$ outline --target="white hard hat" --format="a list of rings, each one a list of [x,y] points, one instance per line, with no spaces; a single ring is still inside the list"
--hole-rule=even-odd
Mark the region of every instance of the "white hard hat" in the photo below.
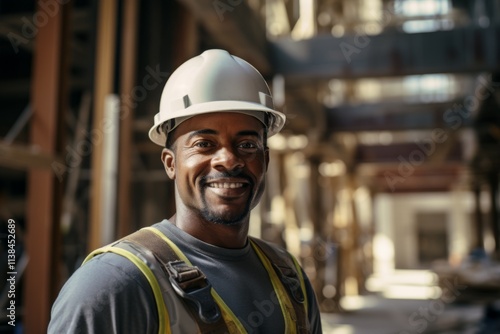
[[[162,93],[159,112],[154,116],[154,124],[149,133],[149,138],[158,145],[164,146],[166,141],[166,134],[162,126],[165,122],[170,121],[167,127],[166,133],[172,130],[184,120],[199,114],[224,111],[239,112],[256,117],[266,125],[269,137],[279,132],[284,125],[286,118],[284,114],[274,109],[273,102],[269,88],[262,76],[252,65],[238,57],[230,55],[226,50],[207,50],[200,55],[188,60],[172,73],[165,86]]]

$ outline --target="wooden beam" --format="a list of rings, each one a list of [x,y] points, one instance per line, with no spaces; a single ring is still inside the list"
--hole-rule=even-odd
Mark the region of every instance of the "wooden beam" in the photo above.
[[[60,159],[51,154],[46,153],[46,151],[40,149],[39,145],[24,146],[13,144],[5,144],[0,141],[0,166],[24,170],[35,169],[42,169],[51,170],[52,163],[56,162],[63,163]]]
[[[28,98],[30,94],[30,89],[32,84],[29,78],[14,78],[11,80],[0,80],[0,97],[2,100],[21,99]],[[72,88],[76,90],[81,89],[87,87],[87,82],[85,77],[73,77],[67,84]]]
[[[62,183],[57,181],[52,170],[42,169],[31,169],[28,174],[28,190],[26,251],[29,257],[29,261],[25,276],[24,305],[25,309],[24,318],[25,329],[27,333],[45,333],[49,320],[50,308],[59,288],[59,279],[57,262],[60,249],[59,228],[61,205]],[[35,42],[35,46],[32,81],[31,104],[34,112],[31,124],[31,143],[38,146],[40,150],[45,154],[53,156],[62,151],[63,141],[62,121],[66,103],[67,76],[69,72],[67,68],[68,45],[69,37],[69,5],[60,5],[56,1],[51,4],[58,7],[56,14],[48,19],[46,24],[39,27]],[[51,1],[40,0],[37,5]]]
[[[131,211],[131,198],[130,191],[131,187],[132,165],[132,145],[134,113],[134,109],[129,103],[121,103],[120,133],[118,183],[117,233],[117,237],[120,238],[132,232],[130,221]],[[121,66],[122,82],[120,92],[122,96],[128,96],[134,87],[136,78],[137,43],[138,25],[138,9],[139,5],[137,0],[125,0],[122,13],[123,20],[121,40],[122,38],[122,49],[121,53],[123,56]]]
[[[96,48],[96,59],[95,78],[94,103],[93,130],[96,135],[93,141],[93,150],[91,167],[92,171],[89,236],[88,249],[90,251],[103,245],[101,235],[102,217],[103,191],[102,187],[103,181],[103,140],[106,123],[105,114],[105,101],[107,96],[113,92],[114,83],[113,83],[115,63],[116,35],[116,24],[117,0],[108,0],[106,1],[100,1],[98,5],[98,22]]]

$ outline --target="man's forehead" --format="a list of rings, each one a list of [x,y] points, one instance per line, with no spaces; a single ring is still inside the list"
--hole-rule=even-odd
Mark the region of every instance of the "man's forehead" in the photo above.
[[[264,124],[255,117],[245,114],[233,112],[215,112],[205,114],[197,115],[185,121],[179,125],[179,132],[186,132],[195,131],[203,129],[210,129],[216,132],[223,129],[228,129],[235,132],[248,131],[253,131],[260,132],[264,130]]]

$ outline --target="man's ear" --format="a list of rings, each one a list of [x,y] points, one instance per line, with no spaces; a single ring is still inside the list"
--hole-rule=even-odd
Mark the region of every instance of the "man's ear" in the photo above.
[[[175,157],[173,151],[169,149],[165,148],[162,150],[161,159],[162,161],[166,172],[168,176],[171,180],[175,180]]]

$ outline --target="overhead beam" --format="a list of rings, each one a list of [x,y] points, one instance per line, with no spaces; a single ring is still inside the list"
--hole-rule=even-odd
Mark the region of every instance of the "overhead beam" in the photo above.
[[[305,79],[352,78],[392,76],[437,73],[459,73],[490,72],[500,70],[500,25],[485,28],[475,27],[456,28],[452,30],[410,34],[396,31],[385,32],[378,35],[348,35],[338,38],[330,35],[326,35],[298,41],[288,37],[277,39],[271,42],[270,51],[272,65],[275,71],[289,78]]]
[[[413,143],[397,143],[389,145],[358,145],[355,157],[356,164],[365,163],[399,163],[407,165],[419,166],[431,161],[433,156],[438,151],[438,147],[447,141],[439,142],[434,141],[430,138],[423,138]],[[449,148],[447,156],[443,160],[447,162],[462,162],[462,146],[459,142],[455,142],[452,148]]]
[[[441,192],[450,190],[459,183],[462,174],[465,172],[466,168],[457,163],[449,162],[439,166],[432,166],[426,165],[418,166],[398,164],[382,164],[368,167],[371,171],[367,173],[367,166],[360,166],[358,169],[358,175],[361,181],[369,186],[378,192],[389,192],[393,193],[406,192]]]
[[[394,131],[422,129],[432,129],[439,128],[446,129],[471,125],[473,120],[469,113],[458,100],[448,102],[425,103],[415,104],[391,103],[366,104],[353,106],[349,105],[342,105],[337,107],[325,109],[328,125],[328,129],[333,132],[350,131]]]

